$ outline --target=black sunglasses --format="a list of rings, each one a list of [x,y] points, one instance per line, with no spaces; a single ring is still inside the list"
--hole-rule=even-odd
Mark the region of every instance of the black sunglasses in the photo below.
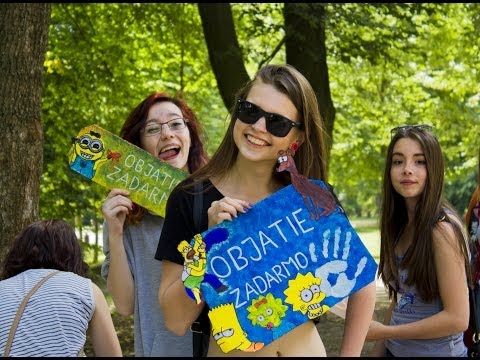
[[[237,106],[235,114],[235,117],[247,124],[255,124],[261,117],[265,117],[266,121],[266,130],[276,137],[285,137],[293,127],[303,128],[303,123],[297,123],[281,115],[267,112],[262,109],[258,106],[248,101],[239,98],[237,101]]]
[[[392,129],[391,130],[391,137],[395,136],[398,133],[407,131],[411,129],[414,129],[422,131],[432,132],[433,130],[433,126],[426,124],[420,124],[416,125],[404,125],[398,126]]]

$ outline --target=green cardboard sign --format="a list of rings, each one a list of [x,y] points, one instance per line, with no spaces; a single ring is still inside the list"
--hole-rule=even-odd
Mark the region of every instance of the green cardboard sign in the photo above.
[[[96,125],[90,125],[80,130],[76,138],[72,138],[72,145],[68,153],[70,168],[85,177],[109,189],[116,188],[124,189],[129,191],[131,200],[154,213],[164,217],[166,203],[171,191],[179,182],[187,177],[187,173],[161,161],[155,156]]]

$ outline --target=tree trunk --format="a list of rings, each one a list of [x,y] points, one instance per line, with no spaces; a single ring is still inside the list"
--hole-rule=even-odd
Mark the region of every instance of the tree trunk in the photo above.
[[[0,261],[4,259],[8,248],[16,235],[28,224],[38,219],[39,213],[39,191],[43,162],[43,133],[41,123],[41,100],[43,76],[43,66],[47,44],[51,5],[47,3],[5,3],[0,5],[0,72],[1,76],[0,87],[0,141],[2,148],[0,155]]]
[[[210,60],[211,66],[216,78],[219,91],[225,105],[228,110],[234,105],[236,91],[240,89],[250,79],[243,62],[242,53],[239,46],[234,26],[232,13],[229,3],[212,3],[208,4],[199,3],[198,6]]]
[[[284,15],[286,39],[286,59],[288,63],[304,74],[311,84],[316,94],[321,114],[325,124],[326,131],[329,136],[327,147],[328,151],[327,163],[330,155],[335,116],[335,109],[331,97],[327,61],[325,39],[325,4],[317,3],[284,3]]]

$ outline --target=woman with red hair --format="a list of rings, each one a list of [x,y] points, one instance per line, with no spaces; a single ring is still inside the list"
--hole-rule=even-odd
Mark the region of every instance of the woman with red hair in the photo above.
[[[102,210],[105,221],[103,228],[103,248],[106,256],[102,269],[102,275],[107,281],[107,285],[118,312],[126,317],[134,313],[134,338],[135,356],[192,356],[192,336],[188,334],[182,337],[174,335],[166,329],[162,313],[160,311],[157,298],[162,264],[154,258],[164,219],[132,202],[126,190],[112,189],[103,203]],[[125,122],[120,132],[121,137],[171,165],[190,173],[195,171],[207,162],[207,156],[201,138],[201,127],[196,115],[184,101],[164,93],[158,92],[150,95],[134,108]]]

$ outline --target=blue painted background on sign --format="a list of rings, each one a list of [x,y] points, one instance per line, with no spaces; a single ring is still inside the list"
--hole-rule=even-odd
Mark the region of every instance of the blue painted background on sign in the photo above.
[[[229,289],[219,292],[205,281],[201,284],[202,295],[211,309],[223,304],[233,304],[241,327],[248,335],[248,339],[255,342],[261,342],[266,345],[293,328],[309,320],[308,311],[300,308],[303,302],[311,299],[311,295],[323,294],[324,298],[320,303],[325,311],[349,295],[357,291],[374,280],[377,268],[376,263],[339,207],[327,217],[323,216],[318,220],[312,219],[302,198],[290,185],[258,203],[245,214],[240,214],[233,222],[227,221],[202,233],[207,245],[207,262],[206,275],[215,277]],[[273,325],[274,321],[266,322],[263,315],[259,317],[254,313],[267,303],[266,295],[270,293],[286,312],[281,317],[280,324]],[[219,232],[220,228],[224,234],[220,237],[221,243],[212,243],[212,235]],[[257,322],[254,326],[249,316],[249,306]],[[291,301],[298,294],[300,300],[296,304]],[[325,188],[323,182],[316,180],[312,181]],[[264,320],[264,324],[260,326],[260,320]],[[289,287],[289,280],[299,280],[293,281]],[[311,284],[312,279],[317,279]]]

